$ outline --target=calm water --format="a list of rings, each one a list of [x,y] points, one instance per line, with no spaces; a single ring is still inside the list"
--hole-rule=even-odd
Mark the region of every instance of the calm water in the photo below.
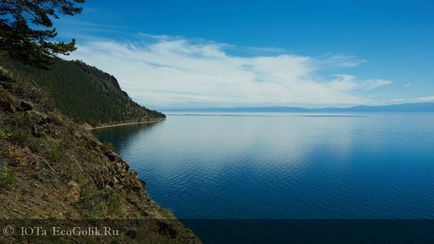
[[[94,133],[102,140],[113,143],[119,153],[146,182],[149,193],[161,205],[172,210],[178,218],[317,218],[434,218],[434,114],[359,114],[355,115],[317,114],[262,114],[237,116],[205,115],[169,115],[166,121],[150,126],[144,125],[120,127],[98,130]]]

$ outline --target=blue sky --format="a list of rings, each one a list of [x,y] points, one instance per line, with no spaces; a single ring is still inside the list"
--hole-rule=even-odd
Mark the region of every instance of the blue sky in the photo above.
[[[76,36],[79,49],[70,57],[85,61],[115,75],[123,88],[138,102],[155,108],[225,106],[344,106],[358,104],[382,104],[411,102],[434,101],[434,1],[415,0],[411,1],[251,1],[174,1],[116,1],[88,0],[81,15],[60,19],[57,24],[60,38]]]

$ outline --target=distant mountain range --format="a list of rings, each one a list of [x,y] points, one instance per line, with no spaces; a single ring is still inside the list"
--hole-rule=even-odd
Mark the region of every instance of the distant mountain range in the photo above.
[[[406,103],[404,104],[385,105],[377,106],[359,106],[340,108],[336,107],[322,108],[312,108],[290,107],[225,107],[203,108],[170,109],[165,110],[165,112],[296,112],[305,113],[303,112],[319,113],[323,112],[324,113],[334,112],[338,113],[349,112],[434,112],[434,103]]]

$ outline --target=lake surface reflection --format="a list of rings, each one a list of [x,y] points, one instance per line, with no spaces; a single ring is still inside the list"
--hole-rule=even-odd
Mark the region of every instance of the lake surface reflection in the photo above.
[[[142,125],[108,128],[95,131],[96,136],[104,141],[113,143],[118,152],[147,183],[147,189],[154,200],[173,211],[178,218],[364,218],[434,218],[434,114],[426,113],[401,114],[241,114],[187,114],[169,115],[166,121],[152,125]]]

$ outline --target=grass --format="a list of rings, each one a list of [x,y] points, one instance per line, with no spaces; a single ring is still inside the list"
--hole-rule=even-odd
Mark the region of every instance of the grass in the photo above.
[[[78,203],[78,207],[85,216],[90,219],[96,219],[105,218],[109,215],[116,216],[121,215],[122,211],[122,200],[124,197],[121,193],[113,189],[104,189],[98,190],[93,184],[88,184],[86,179],[82,178],[78,182],[80,186],[80,198]]]
[[[24,147],[29,145],[28,144],[28,143],[31,137],[31,134],[29,130],[25,128],[21,128],[15,130],[12,136],[13,141],[19,145]]]
[[[113,190],[109,189],[111,190],[106,190],[105,193],[107,198],[107,212],[111,215],[117,215],[121,214],[122,199],[122,195],[118,192],[115,190]]]
[[[13,133],[9,131],[4,129],[0,129],[0,139],[9,139],[13,134]]]
[[[175,217],[174,213],[169,209],[159,206],[161,205],[156,204],[157,210],[165,219],[174,219]]]
[[[16,182],[16,178],[14,174],[9,169],[6,165],[2,165],[2,166],[0,169],[0,186],[1,188],[5,188]]]
[[[50,156],[53,161],[56,162],[61,159],[61,158],[63,154],[63,152],[62,148],[58,147],[56,148],[55,148],[51,151],[51,155]]]
[[[53,120],[55,124],[59,125],[63,125],[63,120],[62,116],[58,113],[54,112],[50,112],[49,114],[51,119]]]

